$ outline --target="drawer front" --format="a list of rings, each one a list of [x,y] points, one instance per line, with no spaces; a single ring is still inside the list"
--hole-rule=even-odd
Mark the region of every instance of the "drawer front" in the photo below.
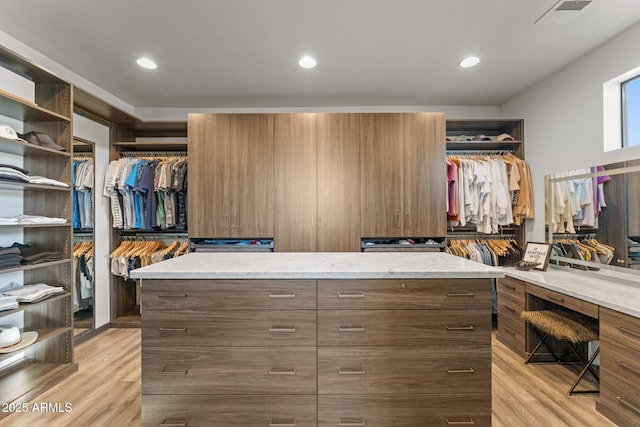
[[[382,396],[338,396],[322,395],[318,396],[318,427],[354,426],[381,427],[399,426],[406,427],[445,427],[469,425],[487,427],[491,427],[491,393],[482,394],[438,395],[403,395],[399,394]]]
[[[195,312],[179,312],[169,310],[164,312],[143,313],[142,328],[142,338],[143,346],[181,348],[187,346],[270,346],[274,347],[285,346],[316,346],[316,310],[258,310],[250,311],[246,310],[230,311],[226,310]]]
[[[617,424],[621,426],[636,426],[640,425],[640,400],[636,397],[626,395],[615,388],[611,387],[610,383],[604,380],[604,371],[600,385],[600,398],[597,404],[597,409]]]
[[[197,427],[226,426],[233,427],[317,427],[316,396],[277,395],[273,396],[245,396],[161,395],[142,395],[142,427],[176,427],[180,426]]]
[[[316,349],[307,347],[287,347],[274,349],[251,347],[231,347],[209,348],[205,347],[163,348],[142,348],[142,394],[316,394]]]
[[[520,354],[524,354],[526,350],[526,326],[524,321],[520,319],[515,320],[508,315],[505,315],[499,308],[498,317],[498,325],[496,337],[499,341],[514,351]]]
[[[533,295],[558,305],[578,312],[593,318],[598,318],[599,312],[598,305],[591,303],[557,292],[534,285],[528,284],[526,286],[526,292],[531,295]]]
[[[486,309],[490,310],[491,304],[491,279],[466,279],[462,280],[446,279],[398,280],[318,280],[318,309]]]
[[[522,306],[524,307],[525,297],[525,289],[526,287],[525,282],[515,279],[508,277],[498,279],[497,284],[497,290],[499,298],[503,296],[507,296],[516,301],[521,301]]]
[[[640,319],[635,317],[604,308],[600,308],[600,337],[601,341],[613,341],[621,344],[636,352],[636,361],[640,352]]]
[[[522,311],[526,310],[525,309],[524,301],[513,300],[510,296],[504,295],[498,295],[498,311],[499,317],[507,317],[513,321],[520,321],[524,322],[520,316]]]
[[[488,310],[326,310],[319,310],[318,315],[318,346],[357,346],[380,345],[415,346],[446,346],[489,345],[491,338],[491,318]]]
[[[316,309],[316,282],[312,280],[169,280],[144,279],[142,287],[142,294],[143,314],[148,311],[183,310],[231,310],[251,308],[256,309]]]
[[[438,350],[408,347],[401,348],[389,347],[318,348],[318,394],[340,394],[445,393],[460,390],[471,393],[491,393],[491,346],[475,346],[464,350]]]

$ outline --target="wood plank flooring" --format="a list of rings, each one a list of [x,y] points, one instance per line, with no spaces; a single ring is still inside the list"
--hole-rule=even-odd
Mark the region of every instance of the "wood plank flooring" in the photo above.
[[[140,329],[116,329],[112,328],[76,347],[76,360],[79,364],[79,371],[67,380],[29,402],[30,409],[34,402],[61,403],[72,403],[72,411],[65,413],[40,413],[12,414],[0,421],[0,427],[139,427],[141,423],[140,407],[141,403],[140,366]],[[576,427],[601,427],[616,426],[595,411],[595,396],[585,394],[568,397],[566,391],[576,374],[565,367],[553,364],[524,365],[523,360],[495,340],[494,332],[493,343],[493,427]]]

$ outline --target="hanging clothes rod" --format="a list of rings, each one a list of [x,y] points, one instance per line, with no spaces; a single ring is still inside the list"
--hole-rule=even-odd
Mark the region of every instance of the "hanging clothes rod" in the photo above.
[[[141,157],[139,158],[146,157],[154,157],[158,158],[167,157],[183,157],[186,159],[188,153],[180,151],[128,151],[126,152],[121,152],[120,155],[122,157],[132,158]]]
[[[86,153],[80,152],[77,152],[73,153],[73,159],[76,160],[76,159],[81,160],[93,159],[93,153]]]
[[[446,237],[450,240],[513,240],[516,238],[515,234],[498,234],[500,235],[492,234],[479,234],[461,233],[459,234],[450,234]]]
[[[507,154],[513,154],[515,150],[446,150],[446,155],[459,156],[469,155],[470,156],[503,156]]]
[[[166,240],[178,240],[182,239],[186,240],[188,237],[186,233],[160,233],[156,234],[132,235],[127,235],[121,236],[121,241],[143,241]]]
[[[596,233],[590,233],[553,233],[553,236],[554,240],[561,239],[566,239],[585,238],[589,238],[591,239],[596,238]]]

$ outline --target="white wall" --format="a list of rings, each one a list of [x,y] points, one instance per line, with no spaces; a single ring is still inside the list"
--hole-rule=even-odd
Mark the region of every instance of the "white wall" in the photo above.
[[[519,117],[525,119],[525,156],[532,169],[535,199],[535,220],[532,228],[528,229],[528,240],[539,241],[544,240],[544,176],[551,173],[640,158],[640,146],[605,152],[603,137],[604,130],[603,89],[604,83],[640,65],[640,24],[636,24],[568,66],[521,93],[502,105],[501,112],[502,116]]]
[[[73,119],[74,136],[79,137],[94,143],[94,174],[95,178],[94,199],[95,220],[94,227],[94,276],[95,280],[94,287],[94,310],[95,328],[99,327],[110,322],[110,283],[109,244],[110,240],[109,207],[108,199],[102,196],[102,189],[104,185],[104,179],[109,161],[109,128],[79,115],[74,114]]]

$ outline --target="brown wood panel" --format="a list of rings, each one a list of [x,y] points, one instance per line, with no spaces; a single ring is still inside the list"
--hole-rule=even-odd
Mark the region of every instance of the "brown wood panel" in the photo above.
[[[73,88],[68,84],[61,83],[57,84],[49,83],[36,83],[34,93],[36,102],[38,106],[57,113],[68,118],[72,118],[72,109],[73,105],[72,100],[72,92]]]
[[[230,121],[230,139],[231,163],[230,172],[230,214],[231,234],[236,237],[257,238],[274,237],[274,203],[273,199],[274,189],[273,142],[273,114],[233,114]]]
[[[389,394],[398,393],[402,394],[423,393],[457,393],[463,390],[470,393],[491,393],[491,347],[486,345],[457,349],[438,349],[419,347],[404,347],[400,349],[396,347],[382,346],[374,348],[368,347],[318,347],[318,394]]]
[[[569,309],[583,314],[590,317],[597,319],[599,315],[598,305],[566,295],[562,293],[543,288],[537,285],[527,284],[526,289],[527,294],[536,296],[537,297]]]
[[[337,252],[360,251],[360,114],[326,114],[317,114],[317,153],[318,181],[317,186],[318,208],[318,231],[317,252]]]
[[[420,346],[424,348],[439,348],[451,346],[485,345],[489,342],[491,333],[491,319],[486,310],[431,310],[426,312],[421,310],[318,310],[318,346],[372,346],[383,345],[403,346],[396,351],[402,354],[404,346]]]
[[[640,424],[640,400],[634,400],[628,396],[620,393],[619,389],[613,387],[606,381],[600,383],[600,398],[596,403],[596,409],[620,426],[627,426],[632,427]]]
[[[281,347],[277,349],[254,347],[186,347],[182,348],[144,347],[142,351],[142,394],[312,394],[316,394],[316,347]]]
[[[220,114],[188,114],[188,151],[189,163],[187,172],[188,176],[189,195],[188,200],[189,224],[189,238],[220,237],[231,237],[231,231],[229,214],[230,164],[230,115]]]
[[[143,305],[145,314],[158,310],[161,313],[168,309],[181,310],[234,310],[250,308],[255,309],[311,309],[316,307],[316,280],[241,280],[183,279],[179,281],[158,279],[144,279],[144,296]]]
[[[445,122],[445,113],[430,113],[422,112],[404,114],[402,118],[402,131],[403,151],[402,170],[404,174],[403,181],[403,225],[402,236],[411,237],[427,236],[432,237],[446,236],[446,203]]]
[[[623,194],[621,199],[615,199],[616,206],[621,205],[624,214],[622,218],[627,217],[628,225],[628,236],[640,237],[640,215],[637,213],[640,212],[640,198],[636,196],[640,193],[640,172],[634,172],[625,174],[626,180],[626,194]],[[610,221],[610,228],[620,229],[620,221],[621,217],[613,217],[613,221]],[[640,164],[640,160],[626,162],[624,166],[636,166]],[[619,253],[616,251],[616,258],[623,256],[627,257],[625,253]],[[617,182],[622,175],[619,175],[614,177]],[[607,207],[609,206],[608,197],[607,198]],[[622,237],[626,240],[627,236]],[[609,190],[608,184],[606,189]]]
[[[498,311],[498,326],[496,336],[499,341],[521,356],[524,356],[526,349],[526,324],[522,319],[513,317],[510,311],[505,312],[504,306],[500,305]]]
[[[409,280],[391,279],[379,279],[375,280],[318,280],[318,309],[469,309],[490,310],[491,290],[491,279],[413,279]]]
[[[367,396],[323,395],[318,397],[318,427],[333,427],[340,424],[341,419],[343,426],[365,425],[369,427],[387,427],[391,426],[414,427],[464,425],[483,426],[487,427],[491,426],[491,393],[482,393],[480,394],[461,394],[457,395],[441,394],[406,395],[400,394],[381,396]]]
[[[403,135],[401,131],[402,119],[402,114],[394,113],[387,114],[362,114],[360,127],[361,131],[361,149],[360,153],[361,165],[361,237],[393,237],[402,235],[402,205],[403,195],[402,153]]]
[[[164,425],[172,425],[179,426],[185,423],[190,427],[209,427],[213,426],[246,427],[290,426],[303,427],[316,427],[316,396],[279,395],[271,396],[244,396],[230,395],[226,396],[182,395],[145,395],[142,399],[142,427],[156,427]]]
[[[316,346],[316,310],[227,310],[179,311],[173,310],[148,312],[143,310],[142,338],[144,346],[163,346],[177,348],[188,346],[261,346],[270,347],[293,346]]]
[[[274,250],[280,252],[316,252],[317,230],[317,172],[316,149],[316,114],[306,113],[298,114],[276,114],[274,121],[274,163],[275,185],[275,219]]]
[[[506,317],[515,322],[520,322],[524,324],[524,320],[521,319],[521,314],[525,309],[525,301],[518,298],[513,298],[507,294],[502,294],[498,293],[498,307],[499,317]]]
[[[525,301],[526,283],[517,279],[509,277],[505,277],[503,278],[497,279],[497,285],[498,299],[503,295],[505,295],[513,300],[521,301],[524,308]]]
[[[639,353],[640,353],[640,318],[635,317],[613,310],[602,307],[600,307],[600,337],[602,341],[615,343],[619,343]]]

